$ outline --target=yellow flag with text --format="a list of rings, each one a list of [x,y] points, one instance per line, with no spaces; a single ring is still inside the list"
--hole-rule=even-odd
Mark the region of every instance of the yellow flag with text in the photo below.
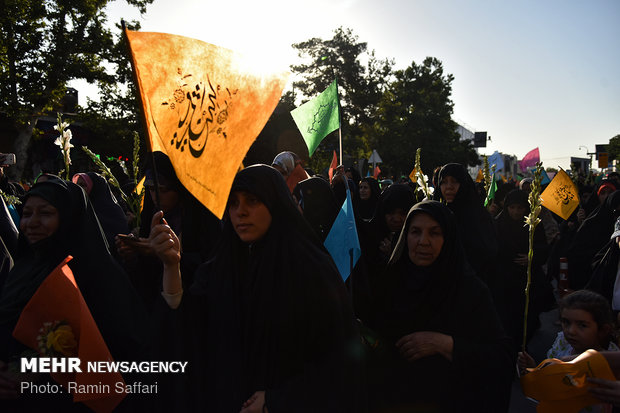
[[[235,52],[194,39],[170,34],[125,30],[145,116],[146,126],[152,150],[163,152],[169,157],[179,179],[186,189],[218,217],[223,216],[233,179],[248,150],[268,120],[279,100],[288,76],[287,72],[275,72],[262,71],[261,62],[246,60]]]
[[[564,219],[567,220],[578,206],[579,204],[579,199],[578,190],[570,178],[564,170],[560,170],[546,188],[541,195],[542,205]]]

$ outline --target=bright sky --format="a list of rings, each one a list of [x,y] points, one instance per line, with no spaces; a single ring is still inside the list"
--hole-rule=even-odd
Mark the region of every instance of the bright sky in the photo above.
[[[593,152],[596,144],[605,144],[620,131],[620,0],[525,0],[513,1],[479,0],[462,1],[458,0],[237,0],[216,2],[201,0],[156,0],[142,17],[122,1],[115,2],[108,9],[109,23],[117,23],[122,19],[140,19],[143,31],[167,32],[195,38],[257,57],[261,63],[273,63],[285,69],[298,61],[291,44],[315,37],[329,39],[337,27],[351,28],[379,58],[395,58],[397,69],[404,69],[413,61],[420,64],[426,56],[435,56],[443,62],[445,71],[456,76],[453,84],[454,120],[474,131],[487,131],[492,140],[480,153],[492,154],[495,150],[521,158],[531,149],[539,147],[544,166],[570,168],[570,156],[587,157],[586,152]]]

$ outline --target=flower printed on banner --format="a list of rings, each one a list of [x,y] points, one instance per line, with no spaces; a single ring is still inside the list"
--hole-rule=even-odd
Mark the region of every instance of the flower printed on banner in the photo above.
[[[63,356],[67,357],[76,356],[77,352],[77,342],[71,326],[65,321],[57,321],[53,322],[45,322],[39,331],[39,335],[37,336],[38,348],[41,354],[45,356],[56,357]]]

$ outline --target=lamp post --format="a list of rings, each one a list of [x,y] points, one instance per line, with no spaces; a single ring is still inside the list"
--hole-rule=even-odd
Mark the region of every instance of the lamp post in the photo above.
[[[592,155],[596,154],[594,153],[590,153],[587,147],[583,145],[579,146],[578,150],[580,150],[585,147],[586,153],[589,157],[590,158],[589,163],[589,168],[591,171],[592,167]]]

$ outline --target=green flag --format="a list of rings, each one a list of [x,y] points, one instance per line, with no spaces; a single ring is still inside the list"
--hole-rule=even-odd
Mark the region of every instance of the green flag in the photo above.
[[[491,183],[487,197],[484,203],[485,208],[495,197],[495,193],[497,189],[497,185],[494,175],[491,179]]]
[[[335,79],[330,86],[318,96],[290,112],[308,147],[309,154],[311,157],[319,144],[327,135],[340,127],[339,107],[337,82]]]

